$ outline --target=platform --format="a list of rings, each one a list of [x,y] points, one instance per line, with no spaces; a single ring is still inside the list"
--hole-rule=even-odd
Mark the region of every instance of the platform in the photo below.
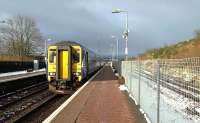
[[[21,71],[6,73],[4,73],[0,74],[0,83],[11,81],[18,80],[18,79],[22,79],[32,77],[46,74],[45,69],[39,69],[41,70],[31,71],[33,72]]]
[[[142,116],[137,109],[135,105],[128,96],[126,92],[122,91],[120,91],[119,86],[120,86],[117,78],[114,74],[110,66],[106,66],[100,70],[95,76],[92,80],[91,79],[84,88],[82,88],[80,92],[79,92],[73,97],[65,102],[54,112],[45,120],[44,119],[43,123],[75,123],[73,122],[80,123],[141,123],[145,122],[145,121]]]

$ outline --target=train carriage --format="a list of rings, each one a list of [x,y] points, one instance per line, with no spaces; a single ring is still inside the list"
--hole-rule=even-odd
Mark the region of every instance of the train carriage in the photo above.
[[[49,90],[54,92],[63,94],[67,93],[74,88],[76,88],[77,84],[81,83],[81,81],[85,79],[92,73],[101,67],[101,64],[98,63],[101,61],[98,61],[100,57],[86,48],[79,44],[75,42],[67,41],[63,41],[53,44],[48,47],[48,53],[47,72],[47,76],[49,83]]]

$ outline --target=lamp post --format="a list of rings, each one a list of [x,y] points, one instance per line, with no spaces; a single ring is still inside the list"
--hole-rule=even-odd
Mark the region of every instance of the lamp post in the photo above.
[[[113,67],[114,55],[114,45],[112,44],[110,44],[111,50],[111,55],[112,53],[111,60],[111,67]]]
[[[47,58],[48,46],[48,42],[52,41],[51,40],[50,38],[48,39],[46,39],[45,42],[45,61],[47,64],[47,60],[48,56]]]
[[[119,39],[115,36],[111,36],[112,38],[116,40],[117,49],[116,47],[117,51],[116,55],[117,59],[116,57],[117,63],[117,70],[119,73]]]
[[[117,46],[116,57],[116,58],[118,62],[119,52],[119,41],[117,37],[116,39],[116,37],[112,35],[111,38],[115,40],[116,40],[116,48]]]
[[[125,13],[126,15],[126,27],[124,32],[123,33],[123,37],[125,40],[125,59],[128,60],[128,31],[129,33],[128,24],[128,11],[126,11],[119,9],[116,9],[112,10],[112,13]]]
[[[46,71],[46,78],[48,78],[48,72],[47,74],[48,68],[47,64],[48,62],[48,42],[52,41],[51,40],[50,37],[49,39],[46,39],[45,42],[45,57]]]

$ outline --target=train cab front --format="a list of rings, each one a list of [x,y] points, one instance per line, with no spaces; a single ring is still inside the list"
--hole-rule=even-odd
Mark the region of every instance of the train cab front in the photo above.
[[[49,90],[55,93],[62,94],[67,94],[71,87],[71,52],[71,48],[68,46],[49,46],[48,51],[48,76],[49,86]]]
[[[56,47],[52,46],[50,48],[49,46],[48,53],[48,67],[47,65],[48,69],[46,70],[48,70],[47,75],[48,73],[48,80],[50,83],[56,81]]]

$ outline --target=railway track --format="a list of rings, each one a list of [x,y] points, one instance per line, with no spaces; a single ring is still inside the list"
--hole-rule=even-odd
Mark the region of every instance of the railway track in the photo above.
[[[30,120],[30,122],[34,120],[38,120],[36,122],[44,120],[47,117],[67,99],[72,95],[75,91],[70,94],[64,96],[60,96],[53,93],[48,90],[48,86],[46,84],[42,85],[38,84],[39,85],[31,88],[28,89],[30,90],[23,89],[23,91],[20,90],[20,93],[16,94],[16,93],[9,94],[9,96],[5,96],[1,97],[1,99],[0,103],[2,104],[0,110],[0,123],[8,122],[7,123],[17,122],[22,123],[20,122],[25,122],[28,120]],[[33,120],[31,116],[30,118],[29,116],[33,114],[34,111],[37,111],[36,115],[40,114],[41,115],[42,113],[42,116],[35,116]],[[44,109],[43,110],[45,111],[40,111],[42,107],[48,107]],[[6,103],[6,100],[12,99],[10,101]],[[27,95],[23,95],[25,92],[26,94]],[[22,94],[22,95],[23,96],[18,96]],[[29,117],[28,119],[25,118]],[[40,87],[37,86],[41,85],[40,86]],[[26,92],[28,91],[29,93]],[[14,98],[17,97],[19,98]],[[25,121],[23,120],[26,119]]]
[[[47,82],[40,82],[40,83],[32,85],[22,89],[17,90],[7,94],[0,96],[0,109],[4,108],[4,107],[8,106],[13,103],[17,101],[32,95],[32,94],[36,93],[41,90],[49,88],[48,87]]]
[[[47,101],[33,110],[28,113],[16,121],[16,123],[38,123],[43,121],[49,116],[61,105],[72,95],[56,95],[56,96],[48,101]]]
[[[23,89],[4,95],[3,94],[0,98],[0,123],[5,122],[13,122],[17,120],[24,115],[32,110],[33,110],[38,106],[55,97],[56,95],[48,91],[48,89],[47,82],[41,82],[41,83],[33,85]]]
[[[187,82],[182,78],[174,77],[167,74],[164,74],[160,73],[160,76],[161,80],[166,81],[166,82],[180,87],[185,89],[189,91],[196,92],[194,93],[200,94],[200,92],[198,84],[194,84]],[[153,76],[153,75],[152,73],[148,71],[142,70],[143,75],[144,74]],[[188,84],[185,84],[186,83]]]
[[[194,105],[191,105],[186,108],[185,111],[187,114],[191,114],[193,116],[195,115],[199,117],[200,115],[199,111],[196,110],[196,107],[197,109],[199,105],[195,105],[198,104],[200,101],[200,91],[198,87],[199,86],[185,85],[184,84],[182,80],[181,82],[181,79],[170,76],[168,76],[164,78],[161,77],[160,81],[160,85],[162,85],[162,86],[171,90],[179,94],[184,96],[184,97],[192,100]],[[143,77],[144,77],[153,81],[156,82],[153,76],[153,75],[148,74],[144,72]],[[151,88],[155,88],[155,86],[149,85],[153,87]]]
[[[184,97],[192,99],[193,101],[200,102],[200,96],[199,98],[200,90],[198,88],[194,87],[193,87],[190,85],[184,85],[183,81],[182,83],[181,80],[178,80],[170,76],[171,77],[167,77],[168,79],[161,77],[160,78],[160,83],[162,86],[167,88],[171,90],[184,96]],[[156,83],[156,81],[152,74],[150,74],[146,72],[144,71],[146,70],[142,70],[141,74],[140,75],[146,78],[151,80]],[[139,74],[138,70],[136,73],[137,74]]]
[[[64,102],[74,93],[86,82],[97,72],[100,70],[100,69],[96,71],[90,75],[89,75],[87,79],[83,80],[83,83],[78,86],[77,89],[66,95],[57,95],[53,98],[47,101],[39,106],[22,117],[17,120],[16,122],[19,123],[28,123],[26,122],[30,123],[41,122],[47,118],[52,113]]]
[[[67,95],[63,96],[57,95],[49,91],[47,82],[42,82],[38,84],[37,84],[18,90],[0,96],[0,123],[9,122],[7,123],[16,122],[27,122],[27,120],[32,123],[31,118],[35,117],[32,120],[36,122],[41,122],[47,117],[67,99],[80,87],[83,86],[81,85],[75,90],[71,93]],[[31,116],[35,114],[32,112],[36,112],[37,116]],[[46,107],[46,108],[41,111],[42,107]],[[92,75],[88,77],[88,79],[94,74],[94,72]],[[85,81],[88,81],[86,80],[82,83],[84,84]]]

